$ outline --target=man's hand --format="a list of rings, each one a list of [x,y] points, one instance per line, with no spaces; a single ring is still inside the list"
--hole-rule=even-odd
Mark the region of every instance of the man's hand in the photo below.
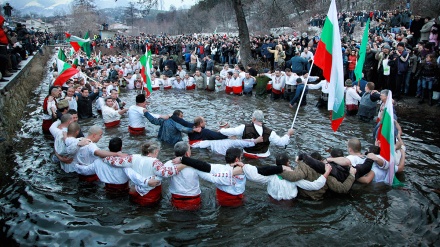
[[[119,157],[124,158],[128,156],[128,154],[124,153],[116,153],[115,157],[116,156]]]
[[[202,129],[200,126],[198,127],[194,127],[193,130],[195,132],[200,133]]]
[[[293,129],[289,129],[287,132],[287,134],[289,137],[293,135],[294,134],[294,130]]]
[[[366,157],[373,160],[374,161],[378,160],[377,159],[377,156],[373,153],[368,153]]]
[[[66,164],[71,164],[73,160],[73,157],[69,158],[71,157],[62,156],[56,153],[57,158],[62,162]]]
[[[259,138],[254,139],[254,142],[255,144],[263,142],[263,137],[261,136],[257,137]]]
[[[323,175],[326,179],[330,173],[332,169],[332,166],[329,164],[325,164],[325,173]]]
[[[160,180],[156,180],[154,175],[149,181],[148,179],[148,186],[152,187],[156,187],[156,186],[160,185],[161,181]]]
[[[182,157],[177,157],[173,159],[172,162],[174,164],[181,164]]]
[[[91,140],[87,139],[88,138],[84,138],[80,141],[79,141],[77,145],[81,147],[85,146],[91,143]]]
[[[293,171],[293,169],[289,166],[287,166],[283,165],[282,168],[283,166],[283,171]]]
[[[349,171],[350,174],[354,176],[355,176],[355,175],[357,171],[358,170],[353,167],[351,167]]]
[[[245,164],[240,161],[236,161],[238,162],[233,163],[233,166],[238,166],[243,167]]]

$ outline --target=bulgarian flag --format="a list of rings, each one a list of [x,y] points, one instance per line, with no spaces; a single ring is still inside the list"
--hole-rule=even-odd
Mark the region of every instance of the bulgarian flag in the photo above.
[[[73,66],[75,68],[79,67],[80,65],[80,57],[79,53],[77,53],[77,57],[74,59],[72,67]]]
[[[91,45],[89,36],[89,32],[87,32],[84,37],[84,40],[88,40],[89,41],[85,43],[81,46],[89,59],[90,59],[91,55]]]
[[[61,61],[66,62],[67,58],[65,54],[60,47],[58,54],[58,59],[63,60]]]
[[[79,72],[69,64],[59,59],[57,59],[57,62],[58,76],[55,80],[53,84],[55,86],[61,86],[69,79],[73,76]]]
[[[98,56],[95,57],[96,64],[97,62],[98,64],[100,60],[101,62],[101,50],[98,55]]]
[[[369,32],[370,18],[369,18],[365,27],[361,45],[359,53],[360,54],[355,68],[354,73],[356,77],[356,81],[360,81],[362,78],[362,72],[365,60],[366,54],[366,49],[368,41]],[[360,86],[359,83],[358,86]]]
[[[151,76],[152,60],[151,50],[149,45],[147,45],[146,48],[146,54],[144,55],[140,58],[140,62],[142,66],[141,73],[141,75],[144,81],[144,89],[146,93],[147,97],[151,94],[152,90]]]
[[[87,54],[87,47],[89,52],[87,55],[90,56],[90,38],[84,39],[72,35],[66,32],[65,34],[67,38],[67,40],[71,45],[75,51],[76,52],[77,52],[82,48],[80,47],[84,47],[84,50]],[[87,38],[88,34],[88,32],[86,35]]]
[[[379,126],[377,138],[380,143],[380,154],[389,164],[388,181],[384,181],[391,185],[400,183],[395,176],[395,142],[394,129],[395,131],[394,122],[394,111],[392,101],[392,93],[393,92],[389,91],[381,119],[380,125]]]
[[[343,64],[342,57],[341,42],[335,0],[332,0],[326,19],[314,58],[314,63],[323,70],[324,77],[328,83],[327,86],[329,89],[328,108],[331,112],[331,126],[334,131],[337,131],[344,118],[345,113],[344,84]]]

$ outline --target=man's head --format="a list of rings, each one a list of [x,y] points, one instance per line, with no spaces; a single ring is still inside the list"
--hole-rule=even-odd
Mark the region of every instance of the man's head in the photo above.
[[[60,119],[62,125],[66,125],[67,127],[72,121],[73,123],[72,119],[72,115],[71,115],[67,113],[63,115],[62,115]]]
[[[340,157],[344,157],[344,154],[342,149],[337,148],[333,148],[330,153],[331,157],[335,158]]]
[[[68,130],[67,135],[70,136],[74,137],[78,136],[78,135],[80,131],[80,127],[78,123],[76,122],[71,122],[68,126]]]
[[[285,165],[288,166],[289,164],[289,158],[286,152],[281,152],[283,153],[280,153],[275,156],[276,160],[276,165],[279,166]]]
[[[174,146],[174,152],[176,157],[180,157],[185,156],[190,157],[191,155],[191,151],[190,147],[188,143],[183,141],[179,141],[181,142],[177,142]]]
[[[356,153],[360,153],[361,149],[361,143],[359,139],[355,138],[350,138],[352,139],[349,139],[347,144],[348,150],[349,153],[351,154]]]
[[[382,90],[380,94],[380,98],[382,102],[386,102],[389,92],[389,90],[387,89],[383,89],[385,90]]]
[[[200,116],[199,116],[195,118],[194,121],[194,126],[196,127],[200,127],[204,128],[206,126],[206,122],[204,118]]]
[[[255,110],[252,115],[252,121],[255,122],[253,121],[263,122],[264,120],[264,115],[262,111],[260,110]]]
[[[366,154],[368,153],[372,153],[378,155],[380,154],[380,147],[378,146],[373,145],[369,146],[367,151]]]
[[[318,152],[314,152],[310,154],[311,157],[316,160],[320,160],[319,161],[323,160],[323,159],[322,155]]]
[[[74,122],[77,122],[78,120],[78,116],[77,111],[73,109],[69,109],[67,113],[70,114],[71,114],[72,118],[73,123]]]
[[[173,112],[173,116],[181,118],[183,118],[183,112],[180,110],[176,110]]]
[[[75,89],[73,87],[69,87],[67,90],[67,96],[69,97],[73,97],[75,93]]]
[[[229,164],[236,162],[241,161],[241,156],[242,152],[241,149],[237,148],[228,148],[226,152],[225,159],[226,163]]]
[[[83,87],[81,90],[81,95],[85,98],[87,98],[89,95],[89,90],[87,88]]]
[[[53,87],[50,92],[51,92],[51,96],[55,97],[53,98],[58,98],[60,95],[61,91],[59,87]]]
[[[144,94],[138,94],[136,97],[136,105],[138,106],[145,107],[147,103],[146,98]]]
[[[112,97],[107,97],[105,100],[105,102],[106,106],[111,107],[113,107],[114,102],[113,101]]]
[[[159,152],[160,149],[158,144],[157,143],[149,142],[145,142],[141,147],[141,154],[144,156],[148,156],[146,155],[152,154],[156,152]]]
[[[67,112],[69,109],[69,103],[66,99],[62,99],[64,100],[60,100],[57,104],[57,107],[59,111],[63,114],[67,113]]]
[[[365,91],[368,92],[372,91],[373,89],[374,91],[375,84],[372,82],[368,82],[365,87]]]
[[[110,95],[113,100],[116,100],[118,97],[118,93],[116,89],[112,89],[110,93],[112,93]]]
[[[109,146],[108,147],[111,152],[120,152],[122,149],[122,139],[118,137],[116,137],[112,138],[109,142]]]
[[[102,128],[96,125],[92,125],[94,126],[91,126],[88,132],[88,134],[87,138],[91,140],[91,141],[95,143],[99,141],[101,138],[103,134]]]

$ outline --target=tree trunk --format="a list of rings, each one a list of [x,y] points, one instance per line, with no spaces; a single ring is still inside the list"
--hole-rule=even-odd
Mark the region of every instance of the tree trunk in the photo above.
[[[234,9],[237,21],[238,29],[239,29],[240,49],[240,53],[241,61],[242,65],[246,68],[251,58],[251,52],[249,34],[247,23],[243,9],[242,1],[240,0],[232,0],[232,2]]]

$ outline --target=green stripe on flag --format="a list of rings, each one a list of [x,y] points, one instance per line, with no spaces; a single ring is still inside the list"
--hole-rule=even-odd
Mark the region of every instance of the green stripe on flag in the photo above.
[[[330,20],[328,16],[327,15],[325,22],[321,35],[321,40],[326,46],[326,50],[331,54],[332,54],[333,40],[333,24]]]
[[[365,27],[364,31],[361,45],[359,53],[360,55],[355,68],[354,72],[356,77],[356,81],[360,81],[362,78],[362,72],[365,60],[366,54],[366,49],[368,41],[369,32],[370,18],[369,18]]]

